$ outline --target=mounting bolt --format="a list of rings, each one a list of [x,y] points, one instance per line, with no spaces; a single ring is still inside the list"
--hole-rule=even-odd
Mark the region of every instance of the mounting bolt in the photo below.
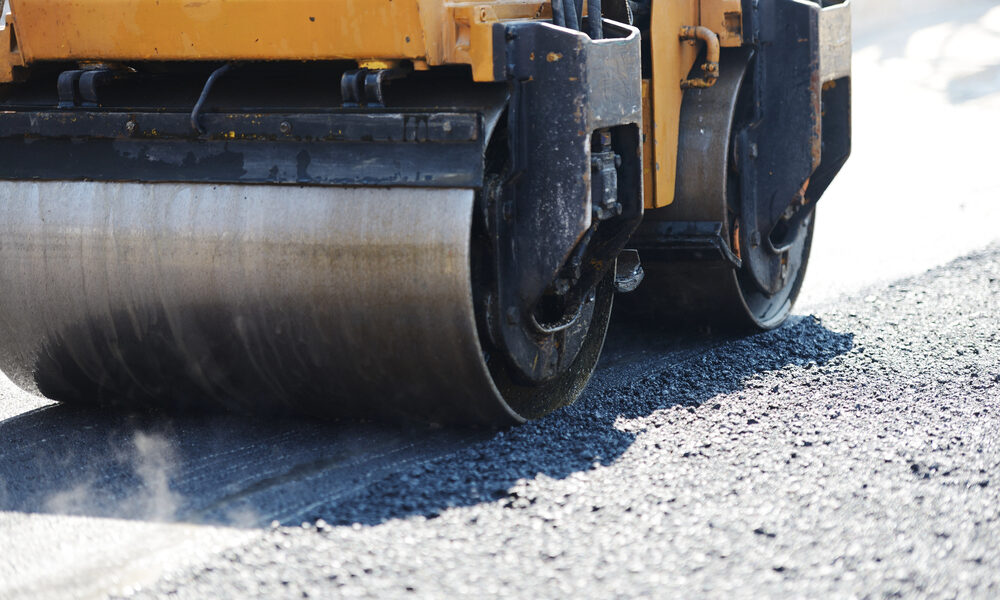
[[[287,121],[282,121],[279,126],[279,130],[282,134],[287,135],[291,134],[292,128],[291,124]]]
[[[600,129],[599,132],[599,136],[600,142],[602,149],[609,149],[611,146],[611,135],[609,129]]]
[[[125,127],[127,134],[131,136],[135,133],[137,126],[135,119],[131,119],[126,122]]]
[[[509,222],[513,219],[514,207],[514,202],[509,200],[502,203],[502,216],[505,221]]]

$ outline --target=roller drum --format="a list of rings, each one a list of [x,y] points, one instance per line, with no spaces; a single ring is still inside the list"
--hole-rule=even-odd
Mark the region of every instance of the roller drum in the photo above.
[[[470,240],[475,192],[465,189],[369,188],[64,182],[7,182],[0,212],[0,367],[22,388],[58,400],[228,409],[241,412],[286,412],[328,416],[406,417],[435,422],[511,423],[524,419],[504,398],[525,394],[514,382],[496,384],[478,335],[471,283]],[[592,369],[603,338],[609,303],[595,316],[595,334],[573,375],[552,387],[529,392],[562,395],[549,401],[561,405],[576,397]]]

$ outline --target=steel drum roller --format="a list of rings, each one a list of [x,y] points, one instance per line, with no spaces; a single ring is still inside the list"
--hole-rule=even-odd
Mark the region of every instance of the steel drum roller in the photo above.
[[[524,418],[506,401],[534,403],[533,394],[564,395],[551,401],[570,402],[584,385],[603,340],[611,296],[594,318],[594,335],[569,376],[543,387],[526,389],[500,375],[500,390],[491,375],[477,331],[470,277],[470,238],[474,193],[464,189],[364,188],[66,182],[15,182],[5,185],[7,198],[0,208],[0,367],[21,387],[57,400],[216,408],[246,412],[277,411],[331,416],[356,415],[397,416],[442,422],[505,423]]]

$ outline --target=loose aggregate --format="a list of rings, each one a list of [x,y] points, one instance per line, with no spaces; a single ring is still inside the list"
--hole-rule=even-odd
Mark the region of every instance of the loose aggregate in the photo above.
[[[776,331],[739,339],[701,339],[686,349],[631,351],[628,325],[609,341],[608,358],[580,402],[545,419],[470,441],[453,453],[416,462],[347,494],[313,504],[300,525],[274,524],[246,545],[225,551],[203,565],[170,575],[129,595],[136,598],[477,597],[897,597],[988,598],[1000,596],[1000,246],[994,245],[941,268],[822,306]]]

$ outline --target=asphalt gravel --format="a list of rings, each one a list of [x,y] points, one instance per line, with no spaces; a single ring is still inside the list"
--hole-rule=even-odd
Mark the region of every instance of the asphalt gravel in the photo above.
[[[994,245],[941,268],[830,303],[776,331],[743,338],[694,340],[669,335],[659,350],[634,341],[652,333],[619,325],[595,380],[581,401],[543,420],[471,441],[446,456],[424,460],[312,508],[301,523],[260,530],[249,543],[221,552],[200,566],[170,574],[151,587],[132,591],[131,597],[518,597],[998,597],[1000,585],[1000,246]]]

